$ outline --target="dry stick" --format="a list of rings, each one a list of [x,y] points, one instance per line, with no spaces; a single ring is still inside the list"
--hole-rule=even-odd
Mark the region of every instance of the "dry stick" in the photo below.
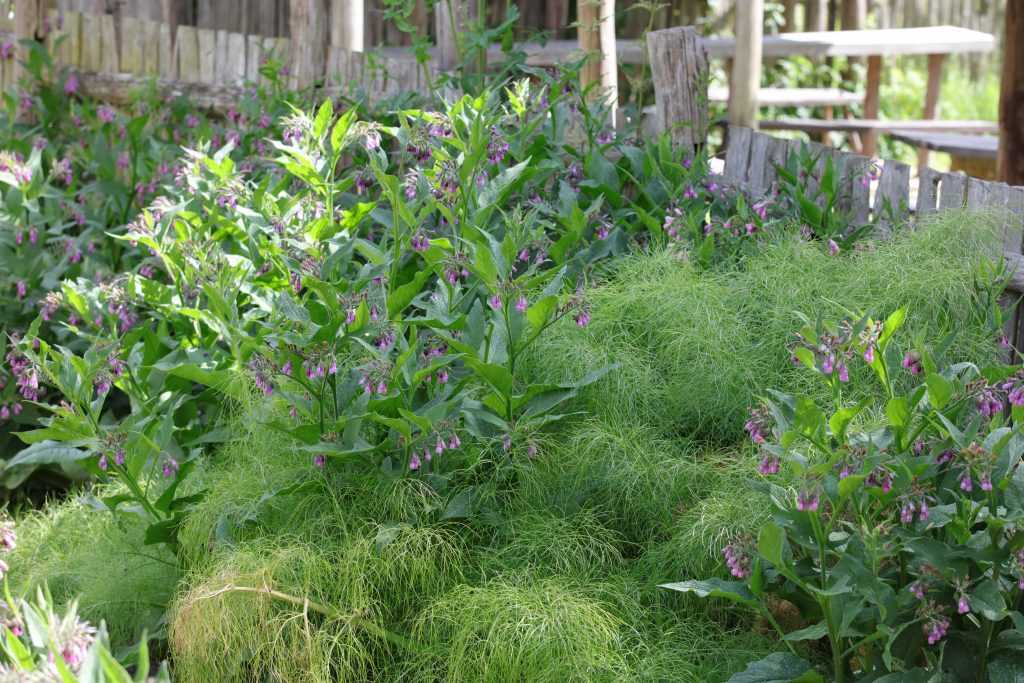
[[[209,594],[199,596],[196,600],[203,600],[212,599],[232,592],[262,595],[303,608],[304,612],[310,609],[326,617],[356,623],[373,634],[405,649],[415,652],[423,652],[423,647],[407,638],[382,627],[367,618],[365,614],[360,613],[346,614],[334,608],[311,600],[307,597],[300,597],[274,590],[265,584],[261,587],[245,586],[230,583]]]

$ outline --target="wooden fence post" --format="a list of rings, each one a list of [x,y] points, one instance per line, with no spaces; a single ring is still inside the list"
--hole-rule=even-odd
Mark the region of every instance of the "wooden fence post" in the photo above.
[[[609,122],[612,129],[616,128],[616,117],[619,99],[618,92],[618,72],[615,18],[615,0],[602,0],[600,10],[600,45],[601,49],[600,76],[601,97],[606,101],[609,109]]]
[[[737,3],[735,28],[736,40],[736,53],[733,62],[729,96],[729,123],[732,125],[756,128],[761,70],[764,5],[763,0],[750,0]]]
[[[580,87],[584,91],[593,84],[599,84],[601,76],[601,62],[594,58],[594,53],[601,51],[601,38],[599,29],[600,17],[600,0],[577,0],[577,30],[579,49],[589,57],[580,70]]]
[[[1024,110],[1024,0],[1006,0],[1004,50],[999,110],[1000,141],[998,155],[998,178],[1012,185],[1024,185],[1024,120],[1019,113]]]
[[[291,38],[289,66],[291,72],[289,82],[292,87],[307,87],[325,75],[328,41],[328,20],[326,0],[291,0],[289,18]]]
[[[655,96],[655,118],[657,131],[670,131],[674,143],[690,147],[703,144],[706,139],[708,114],[707,105],[708,66],[705,48],[694,27],[677,27],[650,32],[647,39]]]

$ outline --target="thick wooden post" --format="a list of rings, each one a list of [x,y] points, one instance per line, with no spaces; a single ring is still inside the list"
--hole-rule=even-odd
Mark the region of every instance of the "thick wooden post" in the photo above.
[[[601,50],[600,25],[600,8],[601,0],[577,0],[577,30],[579,47],[588,57],[580,72],[581,89],[585,90],[593,84],[599,84],[601,75],[601,63],[597,54]]]
[[[798,31],[798,27],[796,25],[796,0],[783,0],[784,14],[784,28],[786,32],[794,32]]]
[[[364,0],[331,0],[331,18],[330,41],[331,46],[354,52],[364,52]]]
[[[600,70],[600,78],[601,96],[607,104],[609,111],[609,122],[612,129],[616,128],[616,116],[618,105],[618,70],[615,19],[615,0],[602,0],[600,10],[600,47],[601,51]]]
[[[328,44],[328,17],[326,0],[290,0],[289,22],[291,38],[289,66],[290,70],[290,86],[295,87],[307,87],[325,76]]]
[[[867,70],[864,109],[864,116],[868,119],[877,119],[880,111],[880,85],[882,65],[882,57],[877,55],[867,57]],[[863,141],[863,154],[870,157],[876,153],[878,133],[874,129],[864,132]]]
[[[945,59],[945,54],[932,54],[927,57],[928,69],[928,75],[923,113],[923,119],[929,120],[937,118],[937,110],[940,93],[942,70]],[[928,165],[929,151],[923,147],[918,149],[918,158],[917,162],[919,171]]]
[[[756,128],[758,105],[758,93],[760,85],[762,64],[762,47],[764,8],[763,0],[749,0],[737,4],[735,29],[736,39],[736,52],[733,62],[731,84],[729,96],[729,125]]]
[[[1024,185],[1024,0],[1007,0],[1004,21],[1005,31],[1003,45],[1004,51],[999,111],[1000,138],[997,167],[999,179],[1011,185]]]
[[[670,131],[674,144],[690,147],[704,144],[706,139],[708,116],[707,102],[708,66],[706,53],[699,35],[694,27],[677,27],[650,32],[647,39],[655,97],[655,119],[657,131]]]

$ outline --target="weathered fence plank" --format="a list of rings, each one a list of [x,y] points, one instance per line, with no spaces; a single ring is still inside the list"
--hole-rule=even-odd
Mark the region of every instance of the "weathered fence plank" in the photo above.
[[[943,173],[941,177],[939,188],[939,209],[943,210],[950,209],[958,209],[964,206],[966,190],[966,181],[967,177],[961,173]]]
[[[751,140],[753,132],[750,128],[732,127],[728,130],[727,144],[723,176],[733,184],[742,184],[746,180],[749,161]]]
[[[246,36],[246,52],[245,59],[246,69],[245,76],[247,80],[253,83],[258,83],[260,79],[260,67],[263,61],[263,36],[253,35]]]
[[[872,162],[871,158],[854,154],[841,154],[839,158],[837,172],[840,178],[840,195],[837,201],[840,210],[850,213],[855,225],[863,225],[868,222],[870,215],[870,186],[864,181]]]
[[[680,27],[650,32],[647,38],[656,101],[655,106],[656,130],[670,132],[673,142],[682,146],[702,145],[706,140],[708,121],[707,95],[708,69],[707,56],[701,40],[694,27]]]
[[[82,14],[82,35],[84,39],[82,43],[81,66],[85,71],[100,71],[102,66],[102,42],[96,38],[101,35],[101,17],[93,14]]]
[[[941,174],[927,166],[920,169],[919,174],[919,182],[916,209],[916,216],[922,217],[936,212],[938,205],[938,186]]]
[[[214,83],[225,85],[229,84],[229,58],[228,31],[224,30],[216,30],[216,42],[214,78]]]
[[[754,131],[751,142],[748,165],[746,186],[756,197],[765,193],[769,190],[768,173],[769,147],[772,142],[772,136]]]
[[[199,53],[199,77],[201,82],[211,84],[216,82],[216,32],[211,29],[201,28],[197,30],[197,41]]]
[[[894,226],[904,221],[908,215],[910,166],[903,163],[886,159],[879,180],[873,210],[876,218],[879,232],[883,235],[890,234]]]
[[[242,34],[233,32],[228,34],[227,41],[228,50],[227,83],[234,85],[239,85],[245,82],[246,74],[246,37]]]
[[[193,83],[201,81],[199,44],[198,39],[198,32],[195,27],[182,25],[178,27],[177,35],[175,44],[178,55],[178,76],[182,81]]]
[[[161,78],[172,80],[177,77],[177,67],[170,25],[166,23],[158,23],[158,54],[159,63],[158,72]]]

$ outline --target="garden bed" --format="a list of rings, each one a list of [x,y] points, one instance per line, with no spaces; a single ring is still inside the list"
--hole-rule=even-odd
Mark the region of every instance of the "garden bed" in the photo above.
[[[543,76],[425,108],[313,106],[272,80],[218,120],[202,116],[187,102],[143,98],[121,111],[78,97],[67,75],[52,74],[33,96],[9,108],[5,131],[3,274],[6,360],[0,394],[8,456],[3,475],[15,501],[31,482],[64,499],[16,509],[6,569],[15,598],[45,585],[58,611],[77,599],[82,618],[107,624],[108,638],[83,637],[54,655],[74,668],[101,641],[116,653],[143,640],[179,681],[319,680],[726,680],[749,667],[788,679],[854,678],[905,669],[964,671],[981,660],[1002,672],[1014,667],[1016,523],[1019,449],[1017,368],[1003,367],[1003,215],[943,210],[911,230],[892,213],[859,222],[850,195],[865,177],[851,172],[834,186],[808,170],[830,166],[806,149],[782,156],[757,195],[709,172],[708,158],[657,140],[610,134],[567,76]],[[904,564],[832,581],[877,531]],[[820,627],[822,594],[855,596],[840,622]],[[843,526],[813,555],[805,530],[818,522]],[[957,554],[958,544],[986,541],[980,559]],[[932,572],[940,546],[957,574]],[[977,454],[978,443],[991,458],[949,459],[945,452]],[[962,538],[979,523],[996,533]],[[920,517],[922,501],[936,510],[933,521]]]

